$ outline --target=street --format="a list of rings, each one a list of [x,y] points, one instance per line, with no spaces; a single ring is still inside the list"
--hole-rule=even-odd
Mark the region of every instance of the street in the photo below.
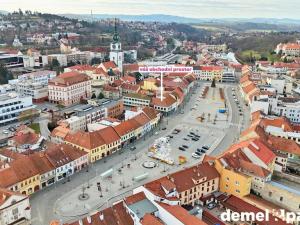
[[[134,143],[136,150],[130,151],[130,146],[117,153],[97,162],[89,167],[88,173],[85,170],[73,175],[69,181],[64,181],[37,193],[30,197],[32,208],[32,225],[46,224],[55,219],[60,219],[64,221],[74,220],[91,211],[107,207],[112,203],[130,194],[132,189],[145,183],[162,176],[168,173],[178,171],[184,167],[189,166],[201,161],[201,159],[195,159],[190,156],[195,150],[203,145],[211,146],[208,154],[216,155],[227,149],[236,137],[236,133],[239,129],[238,123],[242,121],[239,117],[237,108],[231,94],[231,89],[232,85],[223,85],[229,107],[229,117],[227,122],[225,115],[218,114],[215,124],[207,117],[202,123],[196,119],[201,115],[210,113],[212,119],[217,113],[217,109],[225,105],[220,100],[218,91],[211,90],[205,99],[200,99],[199,96],[204,84],[202,81],[197,89],[190,99],[186,101],[182,108],[175,113],[163,119],[162,124],[154,131]],[[171,134],[175,128],[181,129],[180,133],[174,136],[170,143],[172,151],[171,155],[175,162],[173,166],[166,165],[148,157],[147,154],[149,147],[154,143],[155,139]],[[184,140],[190,131],[196,132],[200,137],[200,141]],[[156,163],[155,168],[149,169],[142,166],[145,161],[152,161]],[[111,179],[101,177],[101,174],[113,168],[113,174]],[[79,200],[79,196],[84,188],[89,197],[87,200]],[[187,159],[187,163],[182,165],[178,164],[178,156],[185,156]],[[143,179],[135,182],[134,178],[144,174],[149,174]],[[188,146],[187,150],[183,152],[178,149],[183,143]],[[101,182],[102,189],[101,198],[96,183]],[[164,127],[168,128],[165,131],[160,129]],[[130,168],[125,165],[130,163]],[[180,113],[184,110],[184,114]],[[154,132],[158,132],[157,136]]]

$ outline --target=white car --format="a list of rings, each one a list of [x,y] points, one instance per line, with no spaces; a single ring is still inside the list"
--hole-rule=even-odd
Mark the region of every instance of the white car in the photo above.
[[[9,131],[7,130],[3,130],[2,133],[5,134],[9,134]]]
[[[192,153],[192,157],[197,159],[201,158],[201,155],[195,154],[197,153]]]

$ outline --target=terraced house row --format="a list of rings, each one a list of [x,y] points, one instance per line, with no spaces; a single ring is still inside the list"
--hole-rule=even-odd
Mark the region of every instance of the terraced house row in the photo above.
[[[160,119],[160,114],[152,108],[146,107],[141,110],[137,112],[135,112],[133,117],[127,120],[122,122],[115,126],[108,126],[104,128],[92,132],[88,132],[80,131],[73,133],[69,133],[65,138],[65,143],[73,146],[79,149],[88,154],[89,162],[93,163],[94,162],[110,155],[121,149],[124,146],[142,137],[151,130],[156,127]]]
[[[37,152],[29,155],[25,155],[18,153],[11,154],[11,151],[4,149],[0,150],[0,155],[8,158],[10,163],[2,162],[2,167],[0,170],[0,187],[16,192],[18,192],[24,195],[29,195],[35,192],[53,184],[58,181],[70,176],[88,165],[88,154],[69,145],[63,144],[58,145],[50,144],[44,152]]]

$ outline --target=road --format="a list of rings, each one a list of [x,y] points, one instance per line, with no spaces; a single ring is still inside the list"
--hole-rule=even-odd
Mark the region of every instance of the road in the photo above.
[[[250,112],[249,108],[245,105],[243,100],[242,100],[237,87],[235,85],[236,95],[242,108],[243,116],[240,116],[238,107],[233,97],[231,88],[235,86],[233,86],[229,85],[225,90],[225,94],[230,112],[231,116],[231,123],[229,128],[227,128],[225,136],[219,145],[211,154],[211,155],[216,156],[218,155],[232,145],[230,144],[237,142],[240,135],[241,131],[248,127],[250,119]]]
[[[237,132],[237,126],[230,126],[226,131],[226,135],[224,136],[217,133],[217,127],[211,128],[212,125],[208,124],[202,127],[199,125],[195,125],[191,118],[193,114],[190,110],[195,103],[203,84],[202,82],[200,86],[196,91],[196,94],[192,95],[190,99],[187,100],[182,109],[163,120],[161,127],[167,127],[167,130],[157,130],[159,135],[153,135],[155,131],[149,134],[135,143],[136,149],[134,153],[128,148],[119,153],[110,156],[90,166],[89,172],[82,171],[74,175],[69,182],[64,181],[53,186],[36,193],[30,197],[32,208],[32,224],[35,225],[47,224],[53,219],[61,219],[64,221],[77,218],[81,214],[74,211],[72,215],[67,213],[68,211],[65,206],[62,206],[63,201],[66,197],[66,204],[73,208],[72,204],[77,204],[78,199],[74,199],[73,203],[67,196],[71,196],[79,191],[81,186],[88,183],[98,175],[106,171],[111,168],[119,166],[123,162],[133,161],[133,158],[142,158],[149,147],[159,136],[164,136],[170,133],[175,127],[182,126],[182,129],[186,129],[183,135],[187,134],[188,129],[190,129],[190,125],[200,128],[199,131],[202,137],[201,144],[205,144],[212,145],[213,142],[216,142],[216,149],[212,154],[222,153],[231,143],[235,136],[233,132]],[[226,85],[225,89],[229,104],[232,109],[233,114],[231,123],[237,123],[237,108],[234,108],[234,102],[230,93],[231,87],[230,85]],[[99,203],[95,206],[82,203],[78,205],[78,212],[85,212],[81,210],[82,206],[87,211],[100,208],[99,204],[105,199],[101,200],[98,195]],[[121,191],[115,192],[117,198],[121,198],[124,196],[118,194],[128,190],[132,190],[133,186],[131,186]],[[151,177],[136,184],[137,186],[155,178],[152,175]],[[174,140],[174,148],[177,148],[181,144],[177,141],[183,138],[179,138],[178,140]],[[177,121],[184,121],[186,127],[184,127]],[[192,152],[196,146],[195,146],[190,142]],[[175,167],[173,172],[182,168],[180,167]],[[185,114],[178,113],[184,109]],[[161,172],[154,176],[161,176]],[[192,163],[198,163],[195,159]],[[204,134],[212,136],[209,138]],[[191,151],[185,154],[190,155]],[[207,133],[206,129],[210,129]],[[98,201],[96,197],[94,200]]]

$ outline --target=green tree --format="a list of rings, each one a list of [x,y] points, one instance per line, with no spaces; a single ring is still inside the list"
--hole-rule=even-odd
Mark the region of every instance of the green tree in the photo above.
[[[35,119],[40,115],[40,112],[36,109],[27,109],[29,110],[25,110],[19,114],[18,119],[20,121],[24,121],[29,120],[31,124],[32,124]]]
[[[104,95],[101,91],[98,96],[98,99],[103,99],[104,97]]]
[[[11,72],[7,70],[7,68],[2,64],[0,64],[0,84],[7,84],[9,80],[13,79],[13,76]]]
[[[217,87],[216,86],[216,82],[214,77],[211,84],[212,89],[213,88]]]

